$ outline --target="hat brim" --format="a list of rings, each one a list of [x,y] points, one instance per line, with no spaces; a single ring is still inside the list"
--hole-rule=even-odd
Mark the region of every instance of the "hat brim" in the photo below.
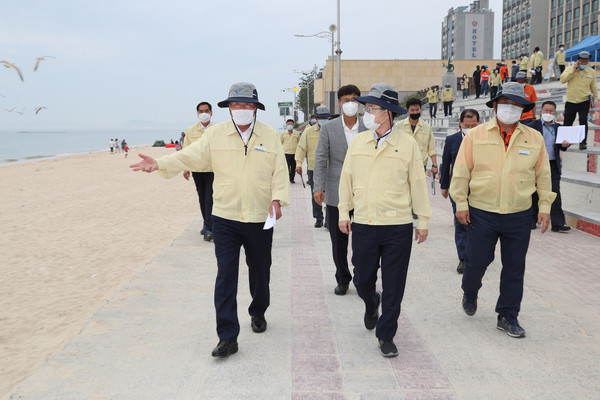
[[[256,103],[259,110],[265,110],[265,106],[256,99],[252,99],[245,97],[231,97],[218,103],[218,107],[222,108],[226,108],[229,106],[229,102],[237,102]]]
[[[372,96],[364,96],[360,97],[356,97],[353,99],[362,104],[371,103],[375,104],[393,112],[400,115],[406,114],[407,110],[403,107],[398,104],[398,105],[391,104],[379,98]]]
[[[505,97],[519,104],[524,106],[524,112],[528,112],[532,110],[535,106],[535,103],[528,100],[522,97],[513,95],[511,94],[499,94],[485,104],[490,108],[493,108],[493,103],[497,101],[500,97]]]
[[[314,114],[313,117],[316,118],[330,118],[331,116],[331,114],[329,113],[323,113],[319,114]]]

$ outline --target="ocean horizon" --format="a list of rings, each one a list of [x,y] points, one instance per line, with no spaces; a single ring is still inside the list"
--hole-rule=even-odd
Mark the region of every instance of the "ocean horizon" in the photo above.
[[[110,140],[118,138],[120,143],[125,138],[130,148],[136,147],[151,146],[157,139],[167,142],[179,140],[181,131],[173,128],[125,128],[103,129],[52,129],[0,129],[0,165],[6,165],[74,155],[110,151],[109,144]]]

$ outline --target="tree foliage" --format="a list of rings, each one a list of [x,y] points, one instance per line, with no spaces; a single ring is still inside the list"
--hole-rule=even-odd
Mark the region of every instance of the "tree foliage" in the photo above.
[[[309,71],[303,71],[298,86],[299,90],[296,95],[296,104],[298,109],[304,113],[304,119],[306,122],[315,111],[314,98],[314,80],[322,78],[323,68],[318,69],[316,65]],[[308,94],[307,91],[307,86],[308,88]]]

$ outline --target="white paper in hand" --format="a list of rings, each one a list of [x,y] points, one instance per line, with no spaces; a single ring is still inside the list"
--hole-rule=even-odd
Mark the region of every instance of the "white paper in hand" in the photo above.
[[[270,229],[275,226],[276,222],[276,214],[274,206],[273,205],[271,210],[272,214],[272,217],[269,213],[263,227],[263,230],[267,230]]]
[[[583,139],[585,135],[585,126],[582,125],[578,126],[560,126],[557,133],[556,138],[556,143],[562,143],[565,139],[570,143],[580,143]]]

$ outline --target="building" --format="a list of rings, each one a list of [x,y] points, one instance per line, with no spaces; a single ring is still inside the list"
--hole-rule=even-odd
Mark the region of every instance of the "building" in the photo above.
[[[549,7],[549,23],[547,28],[549,56],[554,54],[560,44],[563,44],[567,49],[590,35],[598,35],[599,7],[599,0],[551,0],[546,2]]]
[[[469,6],[464,6],[450,9],[442,24],[442,42],[441,59],[464,60],[488,60],[493,58],[494,30],[494,13],[489,8],[489,0],[476,0]]]
[[[502,58],[507,60],[512,59],[518,59],[521,53],[531,55],[535,47],[539,47],[546,59],[549,55],[548,36],[550,22],[549,21],[549,5],[555,0],[503,0],[502,47]],[[569,4],[573,1],[569,0]],[[561,3],[565,0],[560,0]],[[579,2],[575,0],[572,2]]]
[[[366,95],[373,84],[381,82],[386,82],[393,86],[399,91],[400,99],[419,91],[427,89],[433,85],[442,85],[442,80],[447,68],[442,65],[448,61],[443,59],[433,60],[357,60],[341,59],[341,85],[355,84],[360,89],[362,94]],[[316,79],[314,89],[314,104],[323,104],[328,106],[333,113],[340,113],[337,103],[337,92],[330,90],[331,84],[331,57],[326,62],[321,79]],[[494,65],[498,61],[490,58],[486,60],[453,60],[454,72],[459,80],[464,73],[471,78],[476,65]],[[337,69],[334,69],[334,78],[337,82]]]

